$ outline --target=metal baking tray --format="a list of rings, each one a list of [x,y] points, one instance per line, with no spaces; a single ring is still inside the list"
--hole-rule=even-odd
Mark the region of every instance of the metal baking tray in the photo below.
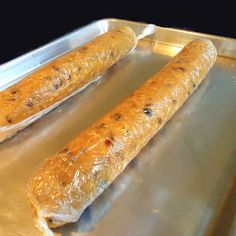
[[[26,184],[33,170],[46,158],[57,152],[80,132],[91,124],[137,88],[156,71],[163,67],[186,43],[196,38],[210,38],[217,48],[219,55],[215,65],[199,88],[165,126],[148,144],[106,191],[88,207],[78,222],[57,229],[55,235],[68,235],[99,236],[110,235],[117,236],[170,235],[181,236],[198,235],[216,235],[219,219],[235,182],[236,158],[236,40],[175,29],[156,27],[155,34],[140,41],[137,48],[127,57],[108,70],[101,79],[67,101],[13,138],[0,145],[0,235],[8,236],[19,235],[24,236],[32,235],[36,236],[41,234],[34,225],[32,211],[27,201]],[[30,52],[5,64],[0,67],[0,84],[1,90],[18,81],[25,75],[58,56],[80,45],[111,28],[121,25],[128,25],[138,33],[144,28],[146,24],[123,20],[113,19],[105,19],[94,22],[36,50]],[[228,223],[227,232],[220,235],[235,235],[233,224]],[[234,222],[230,217],[227,222]]]

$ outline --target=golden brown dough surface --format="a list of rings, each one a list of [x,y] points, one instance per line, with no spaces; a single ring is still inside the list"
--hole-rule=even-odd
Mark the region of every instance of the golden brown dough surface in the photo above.
[[[99,75],[103,73],[111,66],[119,60],[133,48],[135,47],[137,40],[135,33],[128,27],[121,27],[107,32],[81,47],[78,48],[62,56],[23,79],[18,83],[8,88],[0,93],[0,126],[12,125],[22,121],[43,110],[66,97],[70,94],[94,80]]]
[[[159,72],[154,75],[132,94],[89,128],[82,132],[64,148],[61,152],[50,158],[46,159],[34,174],[28,186],[29,198],[32,204],[36,209],[39,219],[45,219],[50,227],[56,227],[71,222],[77,221],[84,210],[93,200],[107,188],[116,177],[158,131],[172,116],[176,111],[196,89],[214,63],[216,58],[216,49],[210,41],[206,40],[195,40],[189,44],[168,64]]]

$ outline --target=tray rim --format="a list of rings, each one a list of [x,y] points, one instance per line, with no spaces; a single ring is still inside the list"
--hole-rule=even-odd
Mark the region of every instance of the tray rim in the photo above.
[[[180,32],[188,34],[192,34],[200,36],[207,36],[217,38],[223,40],[232,40],[235,44],[236,42],[236,38],[229,37],[213,34],[205,33],[196,31],[181,29],[176,28],[172,27],[166,27],[154,24],[156,27],[164,30],[171,31]],[[106,21],[125,21],[130,23],[141,24],[139,25],[153,24],[151,23],[141,22],[137,21],[124,19],[120,18],[103,18],[96,21],[90,22],[92,23]]]
[[[32,54],[33,52],[37,52],[53,44],[70,35],[91,25],[98,23],[100,24],[106,22],[118,21],[122,21],[130,23],[138,24],[141,26],[145,24],[150,24],[148,23],[142,22],[124,19],[118,18],[100,18],[102,19],[94,20],[87,24],[77,28],[57,38],[42,45],[23,54],[10,60],[0,64],[0,69],[7,66],[11,63],[17,60],[19,60],[28,55]],[[165,27],[158,25],[154,25],[158,28],[164,30],[173,32],[177,32],[194,35],[202,37],[205,36],[221,40],[227,41],[231,41],[236,44],[236,38],[227,37],[218,35],[205,33],[187,30],[169,27]]]

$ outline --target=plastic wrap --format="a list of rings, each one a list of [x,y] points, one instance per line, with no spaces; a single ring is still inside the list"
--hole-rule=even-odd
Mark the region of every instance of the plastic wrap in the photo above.
[[[173,60],[158,73],[153,76],[131,95],[92,126],[81,133],[65,147],[61,152],[54,156],[45,160],[33,176],[28,186],[30,201],[37,211],[39,222],[46,222],[49,227],[57,227],[64,224],[77,221],[84,210],[92,201],[106,189],[145,145],[171,117],[176,111],[196,89],[214,63],[216,58],[216,52],[215,48],[211,42],[207,40],[196,40],[185,47]]]
[[[28,76],[23,79],[18,83],[0,92],[0,102],[1,106],[0,113],[0,143],[14,135],[21,130],[25,128],[44,115],[75,94],[81,91],[91,83],[99,79],[101,74],[127,54],[137,45],[137,39],[135,34],[129,27],[121,27],[110,31],[98,37],[86,44],[57,59]]]

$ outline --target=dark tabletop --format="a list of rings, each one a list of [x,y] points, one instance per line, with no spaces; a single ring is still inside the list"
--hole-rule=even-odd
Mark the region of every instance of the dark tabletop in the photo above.
[[[165,0],[152,2],[148,1],[138,1],[134,4],[128,1],[120,1],[114,0],[106,4],[99,1],[88,1],[84,0],[72,1],[58,1],[51,5],[42,3],[37,1],[32,1],[31,5],[27,4],[27,7],[23,6],[21,1],[9,4],[6,8],[1,8],[1,12],[6,13],[0,15],[1,25],[0,64],[36,48],[73,30],[89,23],[95,20],[105,18],[119,18],[151,23],[161,26],[172,27],[206,33],[236,38],[236,1],[231,2],[227,0],[215,1],[211,6],[204,5],[207,0],[203,1],[191,1],[181,4],[180,1],[167,1]]]

